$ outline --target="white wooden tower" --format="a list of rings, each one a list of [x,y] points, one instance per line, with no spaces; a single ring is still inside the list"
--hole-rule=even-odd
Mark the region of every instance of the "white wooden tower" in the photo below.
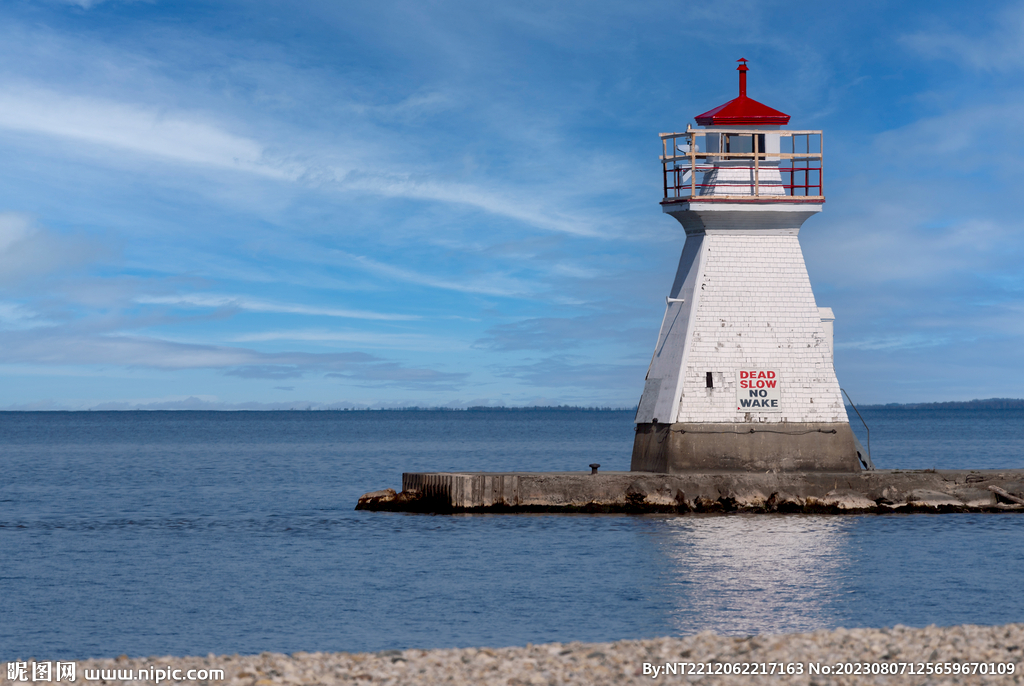
[[[694,118],[701,128],[663,135],[664,212],[679,220],[686,233],[685,242],[636,417],[636,433],[631,470],[661,472],[706,471],[858,471],[861,465],[832,362],[831,310],[817,308],[798,239],[802,224],[823,208],[822,131],[785,130],[789,116],[746,97],[746,60],[740,59],[739,97]]]

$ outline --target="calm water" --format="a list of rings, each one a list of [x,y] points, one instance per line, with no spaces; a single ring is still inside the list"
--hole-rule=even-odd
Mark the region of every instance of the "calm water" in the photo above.
[[[355,501],[362,492],[400,484],[400,472],[422,470],[584,470],[591,461],[610,469],[628,469],[633,412],[0,413],[0,658],[76,659],[91,656],[362,650],[607,640],[693,633],[708,629],[723,633],[787,632],[846,626],[1024,622],[1024,515],[752,516],[501,515],[437,516],[354,512]],[[1024,467],[1024,411],[867,411],[875,463],[881,468]]]

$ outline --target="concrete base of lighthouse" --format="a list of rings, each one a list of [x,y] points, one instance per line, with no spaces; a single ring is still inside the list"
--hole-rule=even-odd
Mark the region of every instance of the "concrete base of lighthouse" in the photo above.
[[[768,424],[734,423],[711,423],[637,424],[630,471],[676,474],[690,472],[859,472],[861,467],[857,456],[853,433],[848,423],[800,423],[789,422]]]

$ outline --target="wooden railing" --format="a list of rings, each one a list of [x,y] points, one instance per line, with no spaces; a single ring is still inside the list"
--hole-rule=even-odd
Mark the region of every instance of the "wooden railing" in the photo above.
[[[686,133],[661,133],[664,189],[664,202],[676,202],[699,198],[703,200],[753,200],[771,202],[823,201],[823,136],[821,131],[802,131],[738,129],[694,129],[688,125]],[[750,170],[749,180],[742,181],[715,178],[713,183],[705,183],[708,173],[717,170]],[[777,146],[765,144],[778,138],[778,150],[765,150]],[[737,164],[748,160],[749,165]],[[698,173],[703,175],[698,182]]]

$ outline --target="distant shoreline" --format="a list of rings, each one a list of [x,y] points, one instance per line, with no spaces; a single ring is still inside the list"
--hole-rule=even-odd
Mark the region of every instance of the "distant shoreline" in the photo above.
[[[860,409],[893,409],[897,410],[904,409],[908,410],[927,409],[976,409],[981,410],[1024,409],[1024,399],[996,398],[979,400],[938,402],[928,403],[896,403],[865,405],[859,405]]]
[[[231,413],[332,412],[337,413],[426,412],[475,413],[497,412],[518,413],[545,412],[568,412],[609,413],[636,412],[637,408],[610,408],[606,406],[564,405],[473,405],[468,408],[453,408],[449,406],[430,406],[412,405],[399,408],[373,408],[369,406],[343,406],[330,404],[320,405],[304,402],[289,405],[269,406],[263,409],[258,406],[228,406],[224,408],[204,408],[197,406],[138,406],[134,408],[112,408],[102,405],[82,410],[55,409],[51,410],[19,409],[0,410],[0,414],[29,413],[65,414],[82,413],[128,413],[132,412],[151,413],[169,412],[174,413]],[[865,404],[857,405],[860,410],[1024,410],[1024,398],[990,398],[982,400],[952,400],[944,402],[890,402],[883,404]]]
[[[635,412],[637,407],[577,406],[527,406],[523,407],[511,406],[431,407],[416,406],[398,407],[352,407],[307,405],[303,402],[304,406],[256,408],[250,407],[206,408],[184,407],[143,407],[115,408],[103,407],[79,409],[0,409],[0,414],[29,413],[51,414],[118,413],[222,413],[227,414],[242,413],[354,413],[420,412],[469,413],[498,412],[520,413],[541,412],[584,412],[588,413]]]

